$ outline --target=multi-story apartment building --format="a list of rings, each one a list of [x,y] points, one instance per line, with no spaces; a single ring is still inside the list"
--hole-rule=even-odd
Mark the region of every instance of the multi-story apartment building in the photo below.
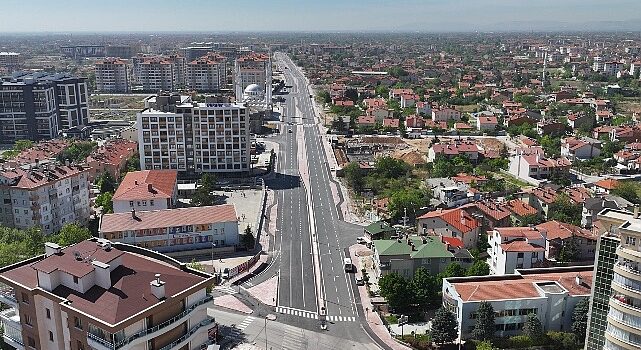
[[[13,52],[0,52],[0,68],[4,68],[10,73],[19,69],[21,65],[21,57],[19,53]]]
[[[235,92],[237,100],[242,100],[245,89],[250,85],[254,84],[259,86],[267,102],[271,102],[271,80],[272,76],[271,61],[269,56],[265,54],[255,53],[251,53],[238,58],[235,62],[234,75]]]
[[[74,58],[91,57],[105,57],[105,45],[71,45],[69,46],[61,46],[60,48],[63,55]]]
[[[59,128],[59,120],[56,105],[56,90],[54,85],[50,82],[27,80],[29,81],[20,81],[16,79],[2,81],[0,85],[0,143],[11,143],[21,139],[38,140],[55,138],[58,134]]]
[[[244,173],[250,171],[250,130],[248,109],[245,104],[220,102],[212,103],[194,103],[188,99],[182,99],[182,103],[165,105],[156,100],[156,108],[148,108],[137,114],[138,135],[141,169],[175,169],[188,175],[205,172]]]
[[[115,213],[131,212],[131,210],[142,211],[169,209],[174,208],[177,202],[177,170],[144,170],[127,173],[113,196],[113,208]]]
[[[25,229],[35,226],[40,227],[45,234],[57,232],[67,223],[77,222],[83,224],[88,221],[90,214],[88,175],[88,169],[83,166],[46,164],[30,169],[0,167],[0,225]]]
[[[20,72],[3,79],[0,85],[0,140],[10,142],[21,139],[37,140],[54,138],[58,135],[59,131],[88,123],[88,96],[86,79],[65,74],[31,73]]]
[[[534,227],[506,227],[502,228],[494,228],[494,230],[488,233],[488,243],[490,247],[487,250],[489,256],[487,262],[490,268],[490,273],[497,275],[509,274],[514,273],[515,269],[531,268],[535,267],[545,260],[547,232],[542,229],[538,229]]]
[[[215,206],[195,207],[146,211],[131,210],[131,212],[107,214],[102,217],[100,228],[100,236],[103,238],[151,249],[161,252],[174,252],[204,249],[212,249],[212,245],[217,248],[232,248],[239,244],[238,219],[234,205],[219,205]]]
[[[221,89],[225,85],[226,77],[226,67],[225,58],[217,54],[211,52],[188,63],[186,68],[187,79],[186,83],[188,88],[200,91],[213,91]]]
[[[209,344],[208,331],[216,326],[207,314],[207,308],[213,299],[205,291],[213,282],[213,276],[193,269],[165,255],[130,245],[93,238],[65,248],[52,243],[45,243],[45,254],[0,269],[0,281],[6,286],[0,296],[0,301],[8,307],[0,315],[4,331],[4,341],[19,350],[27,349],[76,350],[94,349],[99,350],[130,349],[134,350],[153,349],[202,349]]]
[[[106,92],[110,93],[119,92],[125,93],[129,91],[129,74],[127,62],[119,58],[107,58],[101,61],[97,61],[95,64],[96,90],[100,92]]]
[[[599,294],[593,292],[588,327],[595,333],[588,333],[588,338],[586,342],[586,349],[596,349],[602,343],[601,349],[639,349],[641,345],[641,219],[639,215],[639,208],[635,207],[633,213],[614,209],[603,209],[598,215],[599,220],[607,231],[605,236],[601,237],[597,258],[596,272],[606,273],[603,280],[610,280],[610,288],[604,285],[599,286]],[[602,254],[604,238],[613,235],[619,239],[615,254]],[[606,299],[608,306],[602,305]]]
[[[184,57],[172,55],[173,56],[145,56],[141,55],[133,58],[134,70],[134,79],[140,86],[143,91],[175,91],[184,87],[185,83],[185,61]]]
[[[469,339],[476,322],[476,312],[481,302],[489,302],[493,307],[495,314],[496,337],[520,335],[530,313],[535,314],[539,319],[545,331],[570,331],[574,308],[578,302],[589,297],[592,278],[593,266],[583,266],[579,267],[565,267],[516,270],[513,274],[497,276],[457,277],[443,279],[442,291],[443,305],[457,317],[459,339]]]

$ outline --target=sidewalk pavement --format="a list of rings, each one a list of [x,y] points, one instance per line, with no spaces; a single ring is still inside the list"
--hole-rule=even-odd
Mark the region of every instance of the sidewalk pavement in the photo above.
[[[276,306],[276,300],[278,284],[278,274],[259,284],[245,290],[252,296],[258,300],[263,304],[274,307]]]
[[[225,295],[218,297],[214,298],[214,305],[220,307],[226,308],[232,310],[238,311],[242,313],[249,314],[253,312],[251,308],[246,305],[241,301],[233,295],[227,294],[229,295]]]
[[[378,313],[372,311],[371,300],[367,291],[366,286],[359,286],[358,289],[361,300],[360,308],[367,307],[368,309],[367,313],[364,309],[360,310],[365,314],[367,323],[370,328],[377,336],[381,340],[389,347],[395,350],[411,350],[411,348],[399,343],[391,336],[380,317]],[[363,245],[356,244],[349,247],[349,251],[353,262],[358,262],[357,269],[359,272],[361,268],[358,253],[369,249]]]

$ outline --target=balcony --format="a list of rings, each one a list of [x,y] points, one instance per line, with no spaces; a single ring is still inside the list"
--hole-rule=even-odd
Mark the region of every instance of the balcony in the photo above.
[[[169,327],[178,325],[186,321],[194,310],[204,307],[209,302],[213,300],[213,296],[207,296],[172,318],[160,324],[133,334],[124,339],[117,342],[104,339],[102,335],[88,332],[87,337],[89,345],[97,349],[104,350],[114,350],[123,348],[129,344],[141,342],[151,339],[163,333]]]
[[[193,327],[184,335],[175,341],[159,349],[162,350],[170,350],[177,349],[181,348],[189,342],[194,334],[198,332],[201,328],[205,327],[213,323],[213,319],[208,318],[202,321],[198,324]]]
[[[22,326],[20,321],[20,317],[16,308],[12,308],[4,310],[0,313],[0,319],[3,325],[4,326],[13,328],[22,331]]]
[[[3,331],[3,338],[5,343],[18,350],[24,350],[25,348],[23,343],[21,330],[13,328],[7,325],[3,325],[4,330]]]
[[[9,287],[3,284],[0,288],[0,302],[9,305],[13,307],[17,307],[18,303],[13,288]]]

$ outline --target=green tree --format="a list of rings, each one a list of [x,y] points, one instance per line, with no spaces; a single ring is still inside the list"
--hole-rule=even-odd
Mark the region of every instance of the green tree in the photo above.
[[[547,157],[555,158],[559,156],[561,151],[561,141],[560,137],[553,137],[549,135],[545,135],[540,138],[539,142],[545,153]]]
[[[543,328],[541,322],[537,316],[533,313],[529,313],[525,324],[523,330],[524,335],[528,336],[532,339],[540,339],[544,335]]]
[[[375,92],[377,96],[381,96],[386,98],[389,94],[389,89],[387,86],[383,85],[379,85],[375,88]]]
[[[322,90],[317,93],[317,95],[318,99],[324,103],[331,103],[332,101],[329,92],[325,91],[326,90]]]
[[[485,341],[478,343],[476,346],[476,350],[498,350],[498,348],[494,347],[490,341]]]
[[[559,262],[568,262],[577,261],[580,256],[580,249],[576,240],[576,238],[573,234],[570,238],[563,242],[563,244],[559,252],[558,257]]]
[[[212,193],[216,188],[217,179],[215,175],[210,173],[206,173],[201,176],[200,184],[193,195],[191,201],[192,204],[196,206],[210,206],[216,204],[216,196]]]
[[[434,343],[438,344],[451,343],[458,337],[458,324],[455,315],[441,306],[436,313],[432,321],[431,328],[429,332],[430,338]]]
[[[570,198],[570,197],[563,193],[560,193],[556,198],[549,206],[548,211],[548,220],[555,220],[563,222],[572,224],[576,226],[580,226],[581,222],[582,214],[582,206],[579,204],[575,204]]]
[[[641,185],[634,181],[619,181],[616,186],[610,193],[619,196],[635,204],[641,204],[641,197],[638,195],[641,191]]]
[[[255,239],[253,235],[251,227],[247,225],[242,238],[242,241],[244,245],[247,249],[253,249],[255,245]]]
[[[432,303],[438,300],[440,288],[438,281],[434,277],[430,275],[426,268],[420,266],[415,272],[410,284],[411,291],[414,297],[414,302],[422,308],[429,308]]]
[[[346,179],[347,183],[354,191],[359,192],[363,190],[365,183],[365,175],[363,170],[362,170],[357,162],[351,162],[343,168],[343,175]]]
[[[463,277],[467,275],[466,269],[459,264],[455,262],[451,262],[446,268],[443,272],[439,274],[439,279],[454,277]]]
[[[468,267],[467,272],[467,276],[485,276],[490,274],[490,270],[489,266],[485,260],[476,260],[472,265]]]
[[[334,119],[332,123],[332,129],[336,131],[341,133],[345,131],[346,127],[346,124],[343,117],[341,116]]]
[[[350,88],[345,90],[345,97],[355,103],[359,102],[358,101],[358,94],[357,90],[353,88]]]
[[[92,236],[90,232],[87,228],[79,226],[80,225],[73,223],[75,224],[68,224],[64,225],[58,234],[53,237],[54,242],[58,244],[63,247],[78,243],[84,240],[91,238]]]
[[[117,187],[117,185],[116,181],[112,175],[111,174],[111,173],[104,171],[96,180],[96,184],[97,184],[99,188],[101,193],[109,192],[114,193]]]
[[[576,304],[573,312],[571,328],[572,332],[576,335],[578,339],[585,339],[587,332],[587,326],[589,307],[589,298],[584,298]]]
[[[377,175],[387,178],[398,178],[407,175],[410,169],[408,164],[401,160],[392,158],[392,157],[385,156],[379,158],[376,160],[375,169]]]
[[[105,192],[103,193],[102,193],[96,197],[95,202],[96,206],[104,208],[103,209],[103,213],[107,214],[109,213],[113,213],[113,200],[112,202],[113,194],[110,192]]]
[[[604,158],[609,158],[624,148],[624,142],[618,141],[612,141],[608,139],[602,142],[602,151],[600,155]]]
[[[412,300],[412,291],[407,280],[395,272],[392,272],[380,278],[379,283],[380,294],[385,298],[392,309],[399,310],[406,309],[410,304]]]
[[[419,189],[413,188],[396,190],[390,197],[388,207],[389,213],[393,220],[398,220],[404,217],[406,210],[409,222],[414,221],[417,210],[427,205],[429,200],[429,196]]]
[[[471,335],[473,339],[484,341],[493,339],[495,332],[495,317],[494,310],[491,304],[486,301],[480,302],[480,304],[476,312],[476,323],[474,327]]]
[[[76,141],[60,153],[59,153],[56,160],[63,162],[67,160],[74,162],[83,162],[98,146],[97,142],[87,141]]]
[[[520,218],[520,225],[518,226],[525,227],[526,227],[530,225],[536,225],[540,223],[541,222],[541,218],[539,214],[529,214]]]
[[[33,141],[27,140],[16,140],[13,145],[12,149],[8,150],[3,153],[2,154],[2,158],[6,159],[10,159],[13,158],[19,154],[23,151],[32,147],[33,147]]]

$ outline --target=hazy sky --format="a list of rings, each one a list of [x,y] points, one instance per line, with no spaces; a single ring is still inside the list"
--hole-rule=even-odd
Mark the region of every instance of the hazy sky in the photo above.
[[[518,28],[516,22],[546,24],[551,26],[601,21],[633,21],[641,18],[641,0],[395,0],[327,0],[321,1],[297,0],[101,0],[0,0],[0,32],[57,32],[80,31],[299,31],[372,31],[401,30],[449,31],[500,28],[507,23]]]

